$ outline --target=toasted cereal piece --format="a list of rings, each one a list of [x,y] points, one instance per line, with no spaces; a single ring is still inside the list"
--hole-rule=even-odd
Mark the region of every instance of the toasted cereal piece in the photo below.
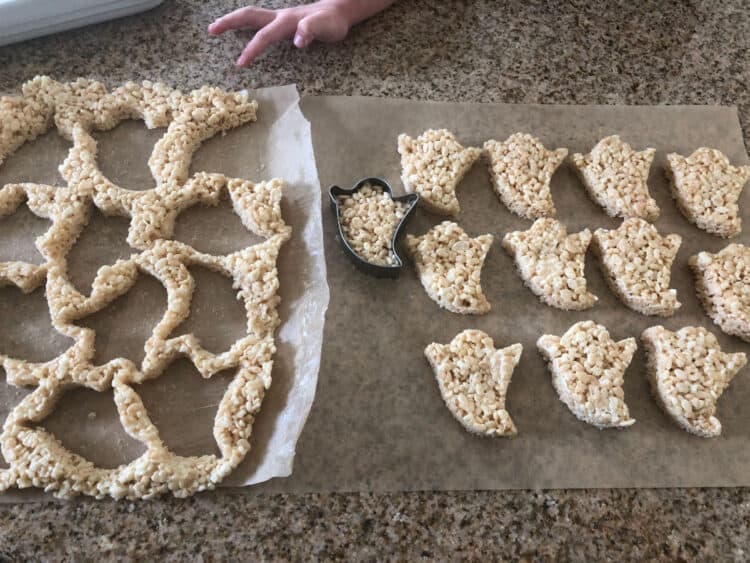
[[[537,340],[538,349],[547,362],[552,376],[552,381],[560,399],[577,418],[598,428],[623,428],[635,423],[624,400],[624,373],[630,363],[637,346],[635,338],[628,338],[616,343],[610,336],[606,328],[589,320],[575,323],[561,337],[553,335],[544,335]]]
[[[741,232],[741,221],[737,202],[744,186],[750,177],[750,166],[732,166],[726,156],[719,150],[703,147],[696,150],[687,158],[675,153],[668,154],[665,170],[670,181],[672,195],[680,212],[692,223],[702,230],[726,238],[734,237]]]
[[[481,269],[494,237],[488,233],[472,239],[456,223],[445,221],[418,238],[407,234],[406,245],[407,251],[413,259],[422,284],[430,298],[449,311],[462,314],[485,314],[492,308],[481,288]]]
[[[506,392],[515,367],[518,363],[523,349],[522,345],[517,343],[502,349],[495,349],[492,338],[480,330],[468,329],[460,333],[447,345],[432,343],[425,348],[425,354],[435,374],[443,400],[452,414],[469,432],[487,436],[511,436],[517,434],[517,430],[505,406]]]
[[[465,148],[457,141],[452,133],[445,129],[435,130],[430,129],[415,139],[401,133],[398,138],[398,151],[401,156],[402,180],[405,190],[410,193],[416,192],[420,197],[420,203],[432,212],[443,215],[456,216],[460,210],[459,203],[455,193],[458,184],[473,164],[482,154],[482,150],[478,148]]]
[[[725,333],[736,336],[750,343],[750,248],[739,244],[731,244],[716,254],[702,252],[690,258],[689,264],[696,278],[696,293],[708,315]]]
[[[630,145],[622,141],[616,134],[602,139],[587,156],[576,152],[571,158],[591,199],[603,208],[610,217],[639,217],[649,221],[655,221],[660,212],[655,200],[651,198],[647,183],[649,171],[655,152],[652,147],[641,151],[634,151]]]
[[[592,249],[599,259],[601,268],[609,287],[625,305],[638,312],[645,315],[671,316],[682,305],[677,301],[675,289],[670,289],[671,267],[681,243],[681,237],[676,234],[661,237],[655,226],[641,218],[630,218],[623,221],[619,228],[612,230],[598,229],[593,234]]]
[[[584,273],[585,253],[591,239],[591,232],[587,229],[569,236],[565,226],[557,220],[550,218],[539,218],[528,231],[518,231],[507,233],[502,242],[503,248],[514,258],[519,274],[525,283],[540,300],[550,306],[566,310],[582,310],[592,307],[597,300],[596,296],[587,291],[586,281]]]
[[[503,142],[492,140],[485,142],[484,149],[489,161],[489,168],[495,191],[503,203],[510,211],[523,218],[533,220],[543,217],[555,216],[555,209],[550,189],[551,176],[568,154],[568,149],[560,148],[553,151],[546,149],[538,139],[529,134],[515,133]]]
[[[390,194],[379,187],[368,183],[351,195],[338,196],[339,215],[343,232],[351,248],[362,258],[373,264],[385,266],[393,266],[399,263],[392,246],[393,236],[399,223],[405,215],[409,206],[403,202],[394,201]]]
[[[647,353],[647,373],[653,394],[662,408],[680,427],[693,434],[703,437],[713,437],[721,435],[722,425],[715,415],[717,401],[739,370],[746,365],[747,359],[744,353],[727,354],[722,351],[716,338],[712,333],[701,327],[685,327],[674,333],[661,326],[654,326],[645,330],[641,337]]]

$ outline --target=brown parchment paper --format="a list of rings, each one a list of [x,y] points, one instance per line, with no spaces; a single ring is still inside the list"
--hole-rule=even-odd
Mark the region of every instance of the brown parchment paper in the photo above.
[[[291,474],[296,443],[314,398],[321,350],[322,330],[328,295],[322,244],[320,192],[308,120],[301,114],[294,85],[251,92],[259,103],[258,121],[205,142],[193,157],[191,174],[202,170],[257,181],[280,176],[288,182],[282,203],[284,220],[294,228],[292,239],[283,246],[279,261],[282,324],[277,331],[273,382],[253,429],[249,456],[222,485],[248,485]],[[216,408],[234,372],[203,380],[187,359],[175,361],[160,377],[137,388],[169,449],[184,456],[219,452],[211,435]],[[137,457],[144,449],[121,428],[111,394],[78,389],[69,391],[44,425],[72,450],[105,467],[113,467]],[[121,355],[140,362],[145,341],[165,310],[166,292],[157,280],[142,274],[132,290],[103,310],[79,322],[96,330],[97,358],[103,362]],[[52,329],[42,287],[27,297],[13,287],[0,288],[0,349],[5,353],[40,362],[62,352],[70,343]],[[176,331],[196,333],[210,351],[221,352],[245,333],[245,316],[228,279],[204,269],[193,268],[196,285],[190,316]],[[147,167],[148,155],[164,130],[148,131],[140,122],[125,122],[110,132],[98,133],[100,167],[113,181],[132,189],[147,189],[155,186]],[[223,255],[261,240],[246,231],[226,201],[217,208],[192,207],[180,215],[173,236],[204,251]],[[133,252],[126,244],[127,218],[104,218],[97,211],[68,258],[74,283],[88,293],[97,269]],[[0,183],[31,181],[61,185],[56,169],[70,145],[52,132],[18,150],[0,169]],[[18,212],[0,220],[0,260],[42,261],[32,242],[48,226],[22,205]],[[10,387],[0,368],[0,421],[27,390]],[[0,496],[4,501],[41,497],[12,491]]]
[[[586,312],[564,312],[543,305],[524,286],[499,243],[506,231],[528,228],[531,223],[508,213],[492,190],[485,164],[476,164],[458,189],[462,211],[457,221],[473,236],[491,232],[496,238],[482,273],[482,284],[493,310],[486,316],[461,316],[442,310],[426,296],[409,261],[399,281],[374,279],[356,270],[341,251],[325,192],[322,197],[327,268],[331,294],[316,401],[298,445],[293,476],[262,485],[262,490],[307,491],[373,491],[453,489],[702,486],[750,485],[750,368],[740,373],[719,402],[718,415],[724,428],[722,437],[708,440],[694,437],[677,428],[659,409],[648,392],[642,343],[625,375],[625,397],[636,422],[629,430],[600,430],[578,421],[558,399],[534,342],[543,333],[561,334],[574,322],[590,318],[607,326],[614,338],[638,337],[643,329],[659,323],[673,330],[686,325],[701,325],[716,333],[724,350],[750,352],[750,345],[722,334],[699,307],[687,265],[689,256],[701,250],[717,251],[729,243],[692,227],[675,209],[662,172],[666,152],[688,153],[703,144],[723,150],[734,163],[748,163],[735,108],[721,107],[660,107],[544,106],[413,102],[390,99],[326,97],[303,99],[303,110],[311,121],[321,184],[350,186],[363,176],[376,175],[389,179],[397,192],[402,193],[396,138],[401,131],[415,136],[428,128],[449,127],[464,145],[480,146],[487,138],[504,139],[517,130],[538,135],[547,147],[586,152],[602,137],[616,132],[639,149],[651,146],[658,149],[648,184],[663,213],[656,224],[661,233],[680,233],[684,241],[673,268],[673,284],[683,305],[676,316],[667,320],[645,317],[626,308],[609,291],[591,254],[587,258],[586,279],[600,302]],[[515,439],[488,439],[470,435],[454,420],[443,403],[422,349],[432,341],[447,343],[461,330],[472,327],[486,331],[499,347],[520,341],[525,349],[509,388],[507,407],[520,432]],[[552,190],[559,217],[571,231],[619,225],[588,199],[568,164],[553,175]],[[407,230],[420,235],[442,219],[420,210]],[[747,189],[739,202],[746,221],[738,242],[750,241],[750,196]]]

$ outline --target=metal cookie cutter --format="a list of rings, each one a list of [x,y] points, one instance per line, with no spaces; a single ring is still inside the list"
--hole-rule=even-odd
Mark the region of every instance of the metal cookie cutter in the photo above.
[[[358,268],[370,275],[383,278],[397,278],[403,266],[403,262],[397,251],[396,245],[407,221],[414,213],[419,196],[415,194],[408,194],[394,198],[392,188],[385,180],[375,177],[361,179],[352,189],[344,189],[334,185],[329,188],[331,208],[336,218],[340,242],[345,252]],[[393,201],[407,204],[404,215],[396,226],[391,243],[391,249],[395,258],[396,264],[392,265],[381,265],[372,263],[360,256],[356,252],[350,245],[344,233],[341,222],[339,200],[340,196],[351,196],[367,184],[379,187],[388,194]]]

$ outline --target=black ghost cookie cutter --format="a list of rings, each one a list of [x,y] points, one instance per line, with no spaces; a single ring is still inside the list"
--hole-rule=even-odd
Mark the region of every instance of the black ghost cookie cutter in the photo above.
[[[329,194],[331,207],[336,219],[338,231],[338,237],[345,252],[358,268],[366,273],[377,277],[397,278],[403,266],[403,262],[397,251],[397,243],[407,221],[414,213],[419,196],[415,194],[410,194],[394,197],[391,186],[383,179],[375,177],[361,179],[350,189],[344,189],[336,185],[329,187]],[[343,196],[352,196],[367,184],[379,187],[395,202],[407,204],[406,210],[403,216],[396,226],[391,242],[391,248],[396,264],[392,265],[383,265],[371,263],[359,255],[350,245],[344,233],[341,221],[339,199]]]

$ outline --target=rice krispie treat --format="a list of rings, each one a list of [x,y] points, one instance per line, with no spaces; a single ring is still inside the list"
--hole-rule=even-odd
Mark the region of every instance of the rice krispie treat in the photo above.
[[[739,370],[746,365],[747,359],[744,353],[727,354],[722,351],[716,338],[712,333],[701,327],[685,327],[674,333],[661,326],[654,326],[645,330],[641,337],[647,353],[647,373],[653,394],[664,411],[681,427],[692,434],[703,437],[714,437],[721,434],[722,427],[720,422],[715,416],[717,401]]]
[[[650,195],[647,182],[650,167],[656,150],[651,147],[642,151],[634,151],[630,145],[622,141],[616,134],[602,139],[587,156],[579,153],[573,154],[572,159],[576,169],[591,199],[603,208],[610,217],[639,217],[652,222],[659,216],[660,211],[655,201]]]
[[[699,228],[713,234],[726,238],[734,237],[741,232],[741,220],[737,203],[743,187],[750,177],[750,166],[732,166],[726,156],[719,150],[703,147],[696,150],[687,158],[675,153],[668,154],[665,170],[670,181],[672,194],[679,210],[688,220]]]
[[[702,252],[690,258],[689,264],[696,278],[696,293],[708,315],[725,333],[736,336],[750,343],[750,248],[739,244],[730,244],[718,253],[714,254]]]
[[[0,165],[11,154],[25,143],[34,139],[48,130],[51,125],[54,108],[50,104],[36,98],[23,96],[25,97],[0,97]]]
[[[399,264],[391,244],[393,236],[399,223],[405,215],[408,208],[406,203],[394,201],[390,195],[380,187],[366,184],[352,195],[338,196],[339,212],[342,229],[349,244],[359,256],[371,263],[384,266]]]
[[[566,310],[582,310],[592,307],[597,300],[596,296],[587,291],[586,281],[584,273],[585,253],[591,239],[591,232],[587,229],[569,236],[565,226],[557,220],[550,218],[542,218],[535,221],[531,228],[526,231],[518,231],[507,233],[502,242],[503,248],[514,258],[518,272],[525,283],[540,300],[550,306]]]
[[[163,182],[173,181],[182,182],[187,181],[192,155],[201,143],[217,134],[256,120],[257,102],[249,97],[247,92],[227,92],[214,87],[205,86],[183,95],[174,103],[173,118],[164,134],[155,145],[154,150],[148,164],[154,178]]]
[[[630,417],[628,408],[624,400],[624,373],[630,363],[637,346],[634,338],[628,338],[619,342],[613,340],[605,327],[590,321],[582,321],[571,326],[562,336],[544,335],[537,340],[537,347],[549,365],[553,384],[561,400],[578,419],[600,428],[623,428],[631,425],[636,421]]]
[[[517,343],[502,349],[495,349],[492,338],[480,330],[469,329],[460,333],[447,345],[432,343],[426,347],[424,352],[435,374],[443,400],[454,417],[470,432],[487,436],[511,436],[517,434],[517,430],[505,406],[506,392],[514,370],[522,353],[522,345]]]
[[[538,139],[529,134],[515,133],[503,142],[492,140],[485,142],[484,149],[489,161],[489,168],[495,191],[503,203],[510,211],[523,218],[533,220],[543,217],[555,216],[555,209],[550,189],[551,176],[568,154],[568,150],[564,148],[553,150],[547,150]]]
[[[407,234],[406,245],[407,251],[413,259],[422,284],[430,298],[449,311],[462,314],[485,314],[492,308],[481,288],[481,272],[486,255],[493,241],[493,235],[487,234],[474,238],[469,237],[458,224],[446,220],[418,238]]]
[[[482,152],[479,148],[465,148],[457,141],[452,133],[445,129],[435,130],[430,129],[415,139],[403,133],[398,138],[398,151],[401,156],[402,182],[407,192],[420,194],[420,201],[429,211],[443,215],[456,216],[460,210],[459,203],[455,193],[458,184],[477,159],[481,156]]]
[[[638,312],[645,315],[671,316],[682,305],[677,301],[675,289],[670,289],[671,267],[681,243],[681,236],[674,234],[662,237],[654,225],[640,218],[630,218],[623,221],[619,228],[612,230],[598,229],[593,233],[592,250],[599,259],[601,268],[609,287],[625,305]]]
[[[110,92],[99,82],[82,79],[62,84],[47,77],[37,77],[23,86],[23,98],[0,98],[0,161],[24,143],[54,127],[73,144],[59,170],[67,185],[60,187],[28,183],[11,184],[0,189],[0,216],[12,213],[24,200],[31,213],[50,220],[50,228],[34,242],[45,261],[38,265],[18,261],[0,263],[0,286],[11,284],[28,293],[43,283],[54,330],[70,339],[69,348],[47,362],[32,362],[0,352],[0,366],[10,385],[34,388],[10,410],[0,433],[0,448],[9,468],[0,470],[0,492],[10,487],[39,487],[62,498],[84,494],[97,497],[148,498],[168,493],[181,498],[216,486],[247,456],[254,420],[271,383],[275,329],[280,325],[277,256],[292,232],[281,216],[282,179],[255,183],[214,173],[197,172],[188,178],[191,156],[202,141],[217,133],[255,120],[256,103],[245,94],[205,87],[186,94],[156,83],[126,84]],[[159,377],[178,356],[187,358],[205,379],[230,368],[235,373],[217,407],[212,431],[219,451],[200,456],[180,456],[167,449],[136,390],[139,383]],[[100,391],[112,390],[120,422],[126,432],[144,446],[144,455],[115,468],[101,468],[68,449],[42,425],[64,393],[75,386]],[[145,356],[138,366],[128,357],[117,357],[99,366],[95,359],[96,331],[77,322],[103,309],[132,287],[139,275],[153,275],[165,287],[167,308],[144,345]],[[195,283],[189,268],[195,266],[209,269],[229,279],[246,313],[246,333],[220,354],[207,351],[194,333],[174,335],[175,330],[188,317]],[[125,119],[142,119],[148,127],[168,127],[149,158],[157,187],[139,192],[114,185],[98,168],[94,130],[109,130]],[[244,226],[265,241],[225,255],[209,255],[170,238],[178,212],[196,204],[215,205],[226,195]],[[130,218],[128,241],[133,248],[132,256],[98,268],[89,296],[80,292],[69,279],[68,253],[88,222],[94,207],[104,214]]]

